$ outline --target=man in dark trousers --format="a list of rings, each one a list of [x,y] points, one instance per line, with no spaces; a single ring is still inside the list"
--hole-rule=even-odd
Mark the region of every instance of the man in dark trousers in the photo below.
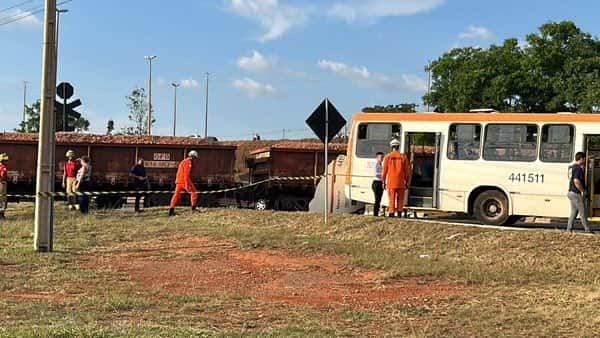
[[[140,192],[141,191],[146,191],[148,186],[146,171],[144,164],[144,158],[139,158],[136,164],[131,168],[130,172],[130,176],[133,177],[136,191]],[[144,211],[140,209],[140,202],[143,194],[136,194],[135,201],[135,212],[139,213]]]
[[[576,155],[576,162],[569,167],[569,188],[568,195],[571,207],[570,215],[568,220],[567,231],[572,231],[573,224],[578,216],[578,214],[586,233],[593,233],[589,227],[587,221],[587,211],[585,195],[586,195],[586,186],[585,171],[586,155],[582,152],[578,152]]]
[[[381,202],[384,190],[383,185],[382,175],[383,171],[383,164],[384,152],[376,152],[376,161],[374,171],[374,176],[372,185],[372,189],[374,193],[374,197],[375,199],[374,204],[373,215],[377,217],[379,213]]]

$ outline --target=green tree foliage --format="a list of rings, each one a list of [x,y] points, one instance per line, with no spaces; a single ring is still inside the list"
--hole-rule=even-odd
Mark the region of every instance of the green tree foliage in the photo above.
[[[376,105],[372,107],[366,107],[361,110],[364,112],[388,112],[392,113],[403,112],[416,112],[417,106],[417,104],[413,103],[400,103],[402,104],[394,105],[390,105],[384,106]]]
[[[147,134],[148,120],[148,100],[144,88],[135,88],[130,95],[126,97],[127,102],[127,106],[129,109],[128,119],[134,124],[132,126],[122,129],[122,133],[132,135],[140,135]],[[156,121],[153,117],[152,124]]]
[[[563,111],[594,112],[600,111],[600,41],[589,34],[581,31],[572,21],[546,23],[539,28],[539,32],[527,35],[526,45],[519,45],[517,38],[506,39],[502,45],[493,45],[486,49],[470,47],[452,49],[427,66],[426,70],[431,72],[432,80],[431,92],[424,96],[425,103],[437,107],[439,111],[465,111],[477,108],[494,108],[500,111],[551,112]]]
[[[15,131],[22,132],[30,132],[35,133],[39,132],[40,114],[41,108],[41,104],[39,99],[31,105],[26,105],[25,108],[26,120],[21,122],[18,127]],[[81,117],[78,119],[73,119],[66,121],[69,125],[74,127],[76,132],[88,131],[90,123],[87,119]],[[55,131],[62,131],[63,125],[62,112],[56,112],[55,127]]]

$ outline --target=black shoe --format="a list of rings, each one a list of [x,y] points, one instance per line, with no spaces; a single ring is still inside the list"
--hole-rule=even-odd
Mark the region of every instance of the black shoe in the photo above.
[[[143,213],[144,211],[145,210],[138,209],[134,211],[137,213]]]
[[[583,231],[588,234],[595,234],[595,232],[590,229]]]
[[[175,210],[174,208],[170,208],[169,211],[168,215],[171,216],[175,216]]]
[[[394,214],[389,214],[389,218],[396,218],[396,215]]]
[[[5,213],[0,213],[0,220],[5,220],[6,218],[4,214]]]

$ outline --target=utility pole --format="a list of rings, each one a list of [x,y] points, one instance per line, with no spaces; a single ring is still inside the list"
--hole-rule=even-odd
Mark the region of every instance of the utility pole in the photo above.
[[[205,109],[205,128],[204,133],[205,139],[208,139],[208,118],[209,98],[209,78],[210,74],[208,71],[206,74],[206,95],[205,100],[206,104]]]
[[[37,164],[36,189],[34,249],[40,252],[51,252],[53,248],[53,197],[42,197],[41,193],[54,193],[54,166],[55,138],[54,103],[56,95],[56,0],[45,0],[44,30],[43,41],[43,53],[41,91],[41,106]]]
[[[428,61],[428,65],[427,69],[428,73],[428,83],[427,96],[429,97],[431,89],[431,61]],[[431,111],[430,110],[430,107],[428,103],[426,107],[427,112]]]
[[[56,58],[55,75],[55,79],[57,79],[58,63],[58,58],[59,52],[58,54],[59,40],[59,34],[60,18],[60,14],[65,13],[66,13],[70,10],[66,9],[63,9],[63,10],[57,8],[56,11],[56,39],[55,37],[56,45]],[[66,115],[66,100],[65,98],[64,102],[62,114],[62,121],[61,125],[62,127],[62,131],[66,131],[66,126],[67,122]]]
[[[23,124],[25,123],[26,119],[26,115],[27,105],[26,100],[27,102],[27,89],[28,81],[23,81],[23,116],[22,120]]]
[[[174,89],[174,102],[173,121],[173,135],[175,138],[176,134],[176,127],[177,107],[177,91],[178,87],[182,84],[173,82],[172,85]]]
[[[148,117],[147,134],[150,135],[153,133],[151,132],[152,126],[152,62],[157,56],[153,55],[151,56],[145,56],[145,59],[148,60],[149,64],[148,90]]]

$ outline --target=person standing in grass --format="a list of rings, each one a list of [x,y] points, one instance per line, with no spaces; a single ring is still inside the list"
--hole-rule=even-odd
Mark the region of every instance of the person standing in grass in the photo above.
[[[5,212],[7,208],[7,203],[8,199],[6,195],[7,194],[8,174],[7,161],[8,163],[9,158],[8,154],[2,153],[0,156],[0,220],[5,219]]]
[[[132,176],[134,180],[135,186],[136,191],[140,192],[143,191],[147,191],[148,183],[146,174],[146,170],[144,164],[144,159],[140,158],[136,164],[131,168],[130,172],[130,176]],[[137,193],[135,199],[135,212],[139,213],[143,211],[140,207],[140,202],[143,194]]]
[[[372,189],[374,193],[374,200],[375,198],[374,204],[373,215],[377,217],[379,213],[381,202],[384,190],[382,177],[383,171],[383,164],[384,152],[377,152],[376,155],[375,171],[372,185]]]
[[[383,161],[383,169],[382,178],[384,185],[384,189],[388,189],[389,205],[389,217],[396,217],[396,212],[398,212],[398,216],[401,216],[404,208],[404,198],[406,190],[408,186],[410,171],[410,166],[409,161],[405,154],[399,152],[400,144],[400,140],[394,139],[390,142],[391,152],[386,155]]]
[[[80,212],[84,214],[88,214],[89,212],[90,197],[87,195],[85,193],[89,192],[91,185],[91,175],[92,167],[90,163],[90,158],[87,156],[82,156],[80,160],[81,167],[78,171],[76,179],[77,181],[76,188],[79,193],[84,193],[79,198],[79,206]]]
[[[76,155],[73,150],[68,150],[66,153],[67,160],[64,165],[63,172],[62,186],[67,194],[67,201],[69,210],[73,210],[77,208],[77,199],[75,195],[73,195],[76,191],[75,184],[76,186],[76,177],[79,170],[81,166],[80,161],[75,159]]]
[[[179,202],[179,201],[184,190],[190,194],[192,211],[195,211],[197,206],[198,196],[196,188],[191,177],[193,163],[198,157],[197,151],[193,150],[189,152],[187,159],[186,157],[179,165],[176,177],[176,183],[175,192],[171,200],[169,212],[169,216],[175,216],[175,209]]]
[[[587,193],[585,174],[586,155],[582,152],[578,152],[576,155],[576,162],[569,167],[569,186],[568,197],[571,207],[571,211],[568,220],[567,231],[572,231],[573,224],[578,216],[578,214],[586,233],[593,233],[589,227],[587,221],[588,216],[585,197]]]

